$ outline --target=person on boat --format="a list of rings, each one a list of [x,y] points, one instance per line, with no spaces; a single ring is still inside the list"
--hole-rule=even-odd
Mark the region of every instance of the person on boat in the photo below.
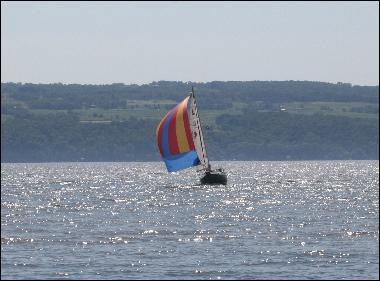
[[[211,173],[211,166],[209,163],[207,167],[205,170],[205,174],[208,175]]]

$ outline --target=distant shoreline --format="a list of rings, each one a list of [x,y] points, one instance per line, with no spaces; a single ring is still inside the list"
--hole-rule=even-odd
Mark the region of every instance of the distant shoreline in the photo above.
[[[379,87],[353,86],[349,83],[329,83],[305,81],[236,81],[203,83],[160,81],[141,86],[135,85],[128,86],[121,83],[100,86],[71,84],[31,84],[1,83],[1,162],[44,162],[81,161],[85,162],[102,161],[160,161],[155,134],[156,128],[163,116],[188,94],[193,85],[198,94],[197,102],[208,154],[211,160],[232,159],[240,160],[279,161],[354,159],[379,159]]]
[[[379,161],[379,159],[333,159],[329,160],[323,159],[325,160],[219,160],[211,161],[211,165],[212,163],[225,162],[335,162],[364,161]],[[51,161],[47,162],[1,162],[1,164],[38,164],[61,163],[71,163],[69,164],[76,163],[81,164],[81,163],[85,164],[94,163],[164,163],[161,161]]]

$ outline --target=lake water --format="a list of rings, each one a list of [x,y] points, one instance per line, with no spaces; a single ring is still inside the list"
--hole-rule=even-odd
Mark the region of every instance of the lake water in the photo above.
[[[306,161],[302,162],[214,162],[215,166],[224,167],[228,174],[228,186],[198,186],[199,178],[193,168],[169,175],[162,163],[56,163],[34,164],[1,164],[1,279],[379,279],[379,161]]]

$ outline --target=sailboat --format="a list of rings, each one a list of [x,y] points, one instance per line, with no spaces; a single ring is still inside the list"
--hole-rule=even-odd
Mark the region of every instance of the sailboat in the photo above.
[[[225,172],[222,168],[212,170],[207,154],[204,140],[193,87],[191,93],[181,102],[165,115],[157,127],[156,132],[157,142],[159,150],[168,172],[174,172],[191,167],[196,167],[198,172],[203,173],[200,180],[201,184],[227,184],[227,176]]]

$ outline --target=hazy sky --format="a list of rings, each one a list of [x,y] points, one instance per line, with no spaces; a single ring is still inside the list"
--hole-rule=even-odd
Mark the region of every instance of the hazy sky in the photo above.
[[[347,82],[360,85],[379,85],[379,2],[184,2],[180,1],[158,2],[13,2],[1,1],[1,82],[8,82],[105,84],[114,83],[148,83],[161,80],[179,81],[282,80],[306,80],[332,82]]]

